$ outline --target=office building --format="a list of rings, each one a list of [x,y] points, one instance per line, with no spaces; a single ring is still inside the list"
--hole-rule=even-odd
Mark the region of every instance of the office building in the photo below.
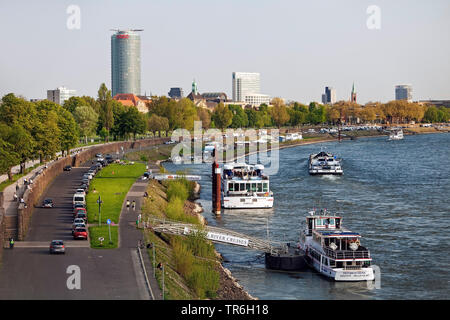
[[[173,99],[180,99],[184,97],[184,93],[182,88],[180,87],[174,87],[169,89],[171,90],[168,93],[169,97]]]
[[[245,96],[253,94],[260,94],[260,73],[232,72],[232,97],[233,101],[241,102],[245,102]]]
[[[395,100],[405,100],[409,102],[412,102],[412,86],[410,85],[396,85],[395,88]]]
[[[270,102],[271,98],[269,95],[261,94],[249,94],[244,97],[244,101],[246,105],[251,105],[252,107],[256,107],[261,105],[262,104],[270,105]]]
[[[325,87],[325,92],[322,96],[322,103],[325,104],[331,105],[335,103],[336,101],[336,89],[335,89],[331,87]]]
[[[112,96],[123,93],[128,93],[138,95],[140,95],[141,87],[141,52],[140,36],[137,32],[143,30],[115,30],[116,32],[111,37],[111,66],[112,88]]]
[[[47,99],[56,103],[60,105],[63,105],[64,101],[68,100],[71,97],[76,95],[76,90],[71,90],[64,87],[58,87],[57,89],[53,90],[47,90]]]

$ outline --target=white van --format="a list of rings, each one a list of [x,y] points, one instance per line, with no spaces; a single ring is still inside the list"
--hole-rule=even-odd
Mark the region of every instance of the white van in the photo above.
[[[73,206],[75,206],[77,204],[81,204],[85,205],[86,204],[85,201],[85,194],[81,193],[75,193],[73,197]]]

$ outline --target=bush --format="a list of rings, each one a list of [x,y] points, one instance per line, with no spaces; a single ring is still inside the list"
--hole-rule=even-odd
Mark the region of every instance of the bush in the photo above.
[[[191,232],[186,238],[188,248],[192,251],[194,255],[206,258],[215,258],[215,252],[214,247],[211,243],[207,241],[206,236],[206,231],[197,230],[197,232]]]
[[[189,196],[189,190],[186,186],[185,182],[181,180],[173,180],[175,181],[170,181],[168,187],[167,191],[167,195],[169,202],[172,198],[176,197],[182,200],[183,200],[183,202],[187,200]]]
[[[218,272],[214,267],[212,263],[204,263],[200,264],[194,264],[191,274],[187,280],[189,285],[195,292],[200,299],[209,298],[214,298],[216,295],[219,288],[220,281],[220,277]]]
[[[173,197],[169,202],[167,205],[166,210],[166,214],[169,219],[174,220],[179,220],[183,221],[184,211],[184,201],[180,199],[177,197]]]
[[[176,270],[186,279],[190,277],[192,271],[192,267],[194,263],[194,257],[191,250],[189,250],[188,246],[181,241],[175,239],[177,238],[172,238],[171,243],[172,243],[174,260],[175,260]]]

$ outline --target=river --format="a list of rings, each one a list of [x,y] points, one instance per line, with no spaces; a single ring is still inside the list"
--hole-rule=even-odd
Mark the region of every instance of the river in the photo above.
[[[361,243],[370,249],[374,264],[380,268],[381,278],[378,289],[363,282],[353,283],[333,282],[313,271],[290,273],[269,271],[264,268],[264,256],[259,252],[233,246],[216,244],[216,249],[227,260],[224,264],[249,294],[262,299],[450,299],[450,139],[449,133],[406,136],[404,140],[387,142],[387,137],[363,138],[352,141],[318,143],[279,150],[279,172],[270,177],[271,188],[274,194],[274,208],[269,210],[226,210],[218,217],[211,213],[211,164],[184,165],[164,164],[169,171],[185,170],[190,174],[202,175],[200,183],[202,188],[200,202],[204,209],[204,215],[210,225],[220,226],[260,238],[294,242],[298,240],[300,225],[308,211],[314,208],[322,208],[343,215],[343,225],[353,231],[359,232],[363,237]],[[308,155],[322,150],[335,154],[343,159],[344,176],[309,176],[307,168]]]

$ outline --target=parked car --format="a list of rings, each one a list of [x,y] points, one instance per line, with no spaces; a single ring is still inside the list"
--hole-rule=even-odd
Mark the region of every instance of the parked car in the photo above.
[[[106,162],[108,163],[112,163],[114,161],[112,156],[111,154],[107,154],[105,157]]]
[[[65,248],[63,240],[52,240],[50,244],[49,250],[50,254],[55,253],[65,253]]]
[[[85,228],[77,228],[74,230],[73,237],[75,239],[82,239],[87,240],[88,236],[87,233],[87,229]]]
[[[63,170],[64,171],[71,171],[72,167],[73,166],[68,165],[64,167]]]
[[[85,189],[81,188],[77,188],[76,191],[76,193],[84,194],[85,196],[86,192]]]
[[[82,180],[82,184],[86,184],[89,185],[90,181],[91,180],[87,177],[83,177]]]
[[[79,212],[75,215],[75,219],[79,219],[79,218],[83,219],[85,224],[87,224],[87,214],[84,212]]]
[[[104,156],[100,153],[96,153],[98,154],[94,155],[98,158],[102,158]]]
[[[80,189],[82,189],[86,195],[88,192],[88,188],[89,188],[88,184],[85,184],[83,182],[79,188]]]
[[[52,199],[48,198],[44,200],[43,205],[44,208],[52,208],[54,207],[54,203]]]
[[[74,208],[73,213],[74,218],[79,212],[87,213],[86,209],[81,207],[77,207],[79,208]]]
[[[84,222],[77,222],[79,223],[74,223],[72,226],[72,235],[74,234],[75,230],[75,229],[80,228],[86,228],[86,224],[85,226]]]
[[[83,223],[84,223],[84,219],[82,218],[75,218],[73,222],[73,225],[72,226],[76,224]]]

